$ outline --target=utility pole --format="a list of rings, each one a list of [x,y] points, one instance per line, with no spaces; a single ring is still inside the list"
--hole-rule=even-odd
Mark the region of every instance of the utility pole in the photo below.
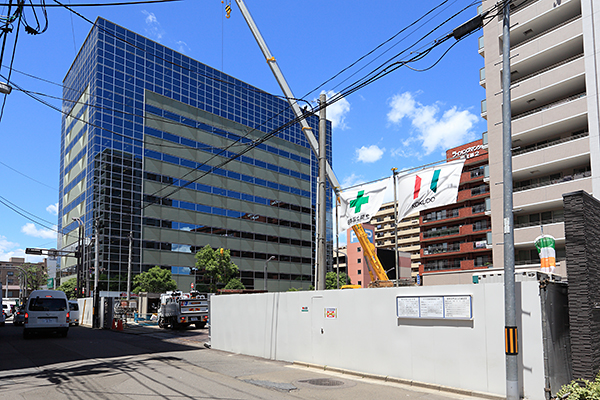
[[[98,290],[99,272],[99,220],[97,217],[94,222],[95,226],[95,242],[94,251],[95,255],[94,262],[94,296],[93,305],[93,327],[98,328],[98,324],[99,296]]]
[[[319,99],[320,110],[319,115],[319,150],[318,154],[319,166],[318,195],[318,229],[317,252],[317,281],[316,290],[325,290],[326,264],[326,214],[327,210],[326,203],[326,130],[326,94],[322,93]]]
[[[128,264],[127,286],[127,298],[128,308],[129,306],[130,297],[131,285],[131,280],[132,258],[132,246],[133,238],[132,231],[130,231],[128,236],[129,240]]]
[[[505,0],[503,12],[503,70],[502,74],[503,94],[502,122],[503,126],[503,205],[504,273],[505,323],[506,387],[507,400],[519,400],[518,363],[518,341],[514,271],[514,236],[513,213],[513,187],[512,164],[511,102],[510,37],[510,0]]]
[[[400,282],[399,269],[398,243],[398,230],[397,226],[398,222],[397,220],[398,216],[397,205],[398,207],[397,198],[397,184],[396,182],[397,168],[392,168],[394,188],[394,226],[395,248],[395,260],[396,282],[396,286],[398,287]]]

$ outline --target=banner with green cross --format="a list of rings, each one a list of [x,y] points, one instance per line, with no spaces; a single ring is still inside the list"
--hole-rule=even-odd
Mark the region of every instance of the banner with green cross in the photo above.
[[[385,179],[358,186],[339,192],[340,206],[339,212],[340,218],[339,227],[340,231],[345,230],[356,224],[369,223],[381,206],[383,202],[385,193],[390,183],[391,178],[385,178]]]

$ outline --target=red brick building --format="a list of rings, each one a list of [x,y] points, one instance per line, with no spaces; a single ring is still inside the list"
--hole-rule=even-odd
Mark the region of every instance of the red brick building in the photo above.
[[[457,271],[491,267],[492,259],[491,242],[488,246],[488,234],[491,230],[489,178],[485,178],[488,162],[488,154],[487,147],[483,146],[482,139],[447,150],[446,154],[447,160],[459,157],[466,159],[460,182],[457,203],[420,212],[421,265],[418,272],[425,280],[428,273],[447,271]]]

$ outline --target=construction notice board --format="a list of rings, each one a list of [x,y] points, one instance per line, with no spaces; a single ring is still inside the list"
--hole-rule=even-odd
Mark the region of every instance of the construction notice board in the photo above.
[[[397,302],[396,307],[398,318],[413,318],[436,319],[464,319],[468,320],[472,319],[472,295],[453,295],[451,296],[399,296],[396,298]]]

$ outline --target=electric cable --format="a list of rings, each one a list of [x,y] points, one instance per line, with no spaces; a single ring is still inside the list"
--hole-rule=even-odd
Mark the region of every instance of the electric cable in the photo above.
[[[46,220],[34,214],[27,211],[13,203],[8,200],[2,196],[0,196],[0,202],[8,208],[27,219],[37,224],[42,226],[47,229],[55,232],[60,233],[56,228],[50,227],[39,221],[43,221],[48,224],[54,227],[54,223]],[[29,216],[25,214],[31,215]]]
[[[19,14],[19,18],[17,24],[17,30],[15,36],[15,40],[12,53],[9,69],[8,77],[6,78],[7,82],[6,82],[9,86],[10,84],[10,80],[12,73],[12,69],[14,61],[19,34],[19,29],[18,29],[21,23],[22,14]],[[2,120],[3,114],[8,94],[5,94],[3,99],[2,106],[0,110],[0,123]]]
[[[182,0],[139,0],[137,1],[108,2],[98,3],[86,3],[70,4],[71,7],[92,7],[115,6],[137,5],[144,4],[151,4],[162,3],[177,2],[184,1]],[[23,7],[29,7],[33,8],[42,7],[63,7],[62,5],[54,4],[34,5],[36,4],[25,5],[24,3]],[[11,4],[0,4],[0,6],[7,6]]]
[[[59,190],[55,188],[48,185],[29,176],[4,163],[5,162],[0,161],[0,165],[1,164],[13,171],[35,182],[53,190],[57,191]]]

